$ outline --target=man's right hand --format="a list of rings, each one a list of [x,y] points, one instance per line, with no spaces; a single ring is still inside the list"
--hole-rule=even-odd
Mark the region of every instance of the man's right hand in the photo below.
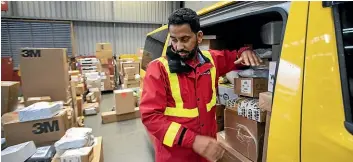
[[[224,153],[224,149],[218,144],[216,140],[210,137],[206,136],[197,135],[195,138],[194,142],[192,147],[194,151],[211,162],[215,162],[222,158],[222,157]]]

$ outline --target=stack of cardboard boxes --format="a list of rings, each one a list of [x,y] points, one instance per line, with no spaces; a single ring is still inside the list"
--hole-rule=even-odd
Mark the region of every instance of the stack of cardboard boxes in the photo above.
[[[2,82],[2,116],[1,121],[3,134],[6,140],[6,147],[3,151],[2,158],[11,161],[23,161],[27,159],[38,161],[50,161],[53,156],[52,150],[54,142],[62,138],[67,130],[77,125],[74,119],[79,115],[78,106],[84,92],[83,79],[79,71],[68,71],[68,65],[66,57],[66,49],[52,48],[26,48],[21,50],[20,67],[21,67],[22,91],[24,97],[23,101],[24,105],[19,104],[17,99],[20,86],[19,82]],[[89,161],[99,162],[103,162],[102,147],[102,141],[99,137],[97,144],[93,148],[93,158]],[[34,154],[39,151],[41,155]],[[47,146],[37,148],[39,146]]]
[[[83,97],[87,90],[85,87],[84,83],[84,79],[82,76],[82,75],[79,70],[72,70],[74,71],[69,71],[71,87],[72,94],[72,98],[74,102],[74,112],[75,116],[74,117],[78,126],[83,126],[82,120],[81,120],[83,117]]]
[[[64,103],[59,112],[50,117],[40,116],[40,114],[35,114],[31,113],[26,117],[32,120],[22,120],[21,111],[27,111],[28,107],[21,106],[21,109],[17,106],[16,99],[18,97],[19,83],[15,82],[2,82],[2,104],[2,108],[6,113],[2,117],[2,123],[7,145],[13,145],[18,144],[23,142],[32,141],[37,145],[42,145],[49,144],[61,138],[67,129],[75,125],[73,118],[74,114],[72,106],[72,98],[70,84],[69,80],[68,65],[66,57],[66,49],[54,48],[26,48],[21,50],[20,61],[22,85],[21,87],[24,98],[24,104],[29,107],[34,104],[39,102],[60,101]],[[16,109],[17,107],[17,111],[12,111]],[[32,119],[32,117],[37,117]]]
[[[135,92],[131,89],[124,89],[122,90],[116,90],[114,91],[115,105],[115,111],[106,112],[102,112],[101,117],[102,115],[102,122],[103,124],[133,119],[141,117],[140,116],[139,107],[137,107],[137,97]]]
[[[122,62],[121,65],[123,72],[123,74],[124,78],[122,87],[125,88],[130,88],[139,87],[140,85],[140,76],[139,78],[140,63],[138,62],[133,62],[129,61],[131,62]]]
[[[115,87],[115,72],[113,60],[113,56],[112,47],[110,43],[97,43],[96,46],[96,58],[99,59],[99,60],[101,64],[101,91],[109,91],[114,89]]]
[[[89,90],[89,92],[85,97],[86,102],[84,103],[83,108],[84,115],[94,115],[98,114],[100,110],[101,94],[101,77],[99,72],[94,72],[90,73],[86,73],[85,75],[86,81],[86,85]]]
[[[268,132],[270,124],[272,101],[272,95],[275,75],[276,61],[269,62],[264,60],[265,64],[258,69],[251,69],[256,71],[253,74],[261,73],[261,76],[256,76],[242,77],[241,75],[242,70],[233,71],[234,77],[230,79],[228,75],[226,80],[232,79],[231,83],[223,84],[219,84],[218,89],[218,104],[216,107],[216,117],[218,128],[217,140],[221,143],[222,147],[226,150],[225,155],[221,160],[222,162],[239,161],[265,161],[266,157]],[[202,47],[206,49],[210,48],[212,46],[213,49],[218,47],[218,41],[214,40],[209,40],[204,43]],[[224,115],[221,115],[222,110]]]

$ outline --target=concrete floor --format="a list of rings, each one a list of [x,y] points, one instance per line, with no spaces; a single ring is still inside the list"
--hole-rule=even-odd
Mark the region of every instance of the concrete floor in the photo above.
[[[140,118],[131,120],[113,123],[105,124],[101,124],[101,117],[100,113],[98,115],[85,117],[85,126],[93,129],[93,134],[96,136],[102,136],[103,138],[104,162],[119,162],[117,161],[126,162],[153,162],[153,156],[150,151],[145,130]],[[100,112],[111,111],[114,104],[114,99],[112,93],[102,94],[102,102],[100,108]]]

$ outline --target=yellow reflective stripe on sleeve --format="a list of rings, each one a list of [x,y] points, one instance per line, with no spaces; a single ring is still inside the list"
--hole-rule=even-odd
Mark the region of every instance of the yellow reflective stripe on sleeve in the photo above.
[[[198,110],[197,108],[188,109],[184,108],[177,108],[167,107],[164,113],[164,115],[179,117],[184,117],[193,118],[198,116],[199,115]]]
[[[163,140],[163,144],[168,145],[166,146],[172,147],[174,142],[174,140],[181,126],[181,124],[174,122],[172,122],[168,128],[168,129],[165,135]]]
[[[212,83],[212,92],[213,94],[210,102],[206,105],[207,109],[207,112],[209,112],[212,108],[215,104],[216,106],[216,97],[217,99],[215,82],[216,80],[216,69],[213,58],[212,57],[212,56],[209,51],[202,51],[202,52],[204,55],[205,56],[211,61],[212,65],[213,65],[215,66],[211,68],[210,71]]]

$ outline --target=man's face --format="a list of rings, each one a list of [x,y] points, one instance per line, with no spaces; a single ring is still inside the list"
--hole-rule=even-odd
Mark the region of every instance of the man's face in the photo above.
[[[183,59],[191,59],[193,58],[189,56],[193,56],[195,55],[190,53],[192,52],[196,52],[195,49],[200,42],[201,44],[203,33],[200,31],[196,34],[192,31],[189,25],[190,24],[183,24],[181,25],[170,25],[169,28],[170,37],[172,46],[176,53]]]

